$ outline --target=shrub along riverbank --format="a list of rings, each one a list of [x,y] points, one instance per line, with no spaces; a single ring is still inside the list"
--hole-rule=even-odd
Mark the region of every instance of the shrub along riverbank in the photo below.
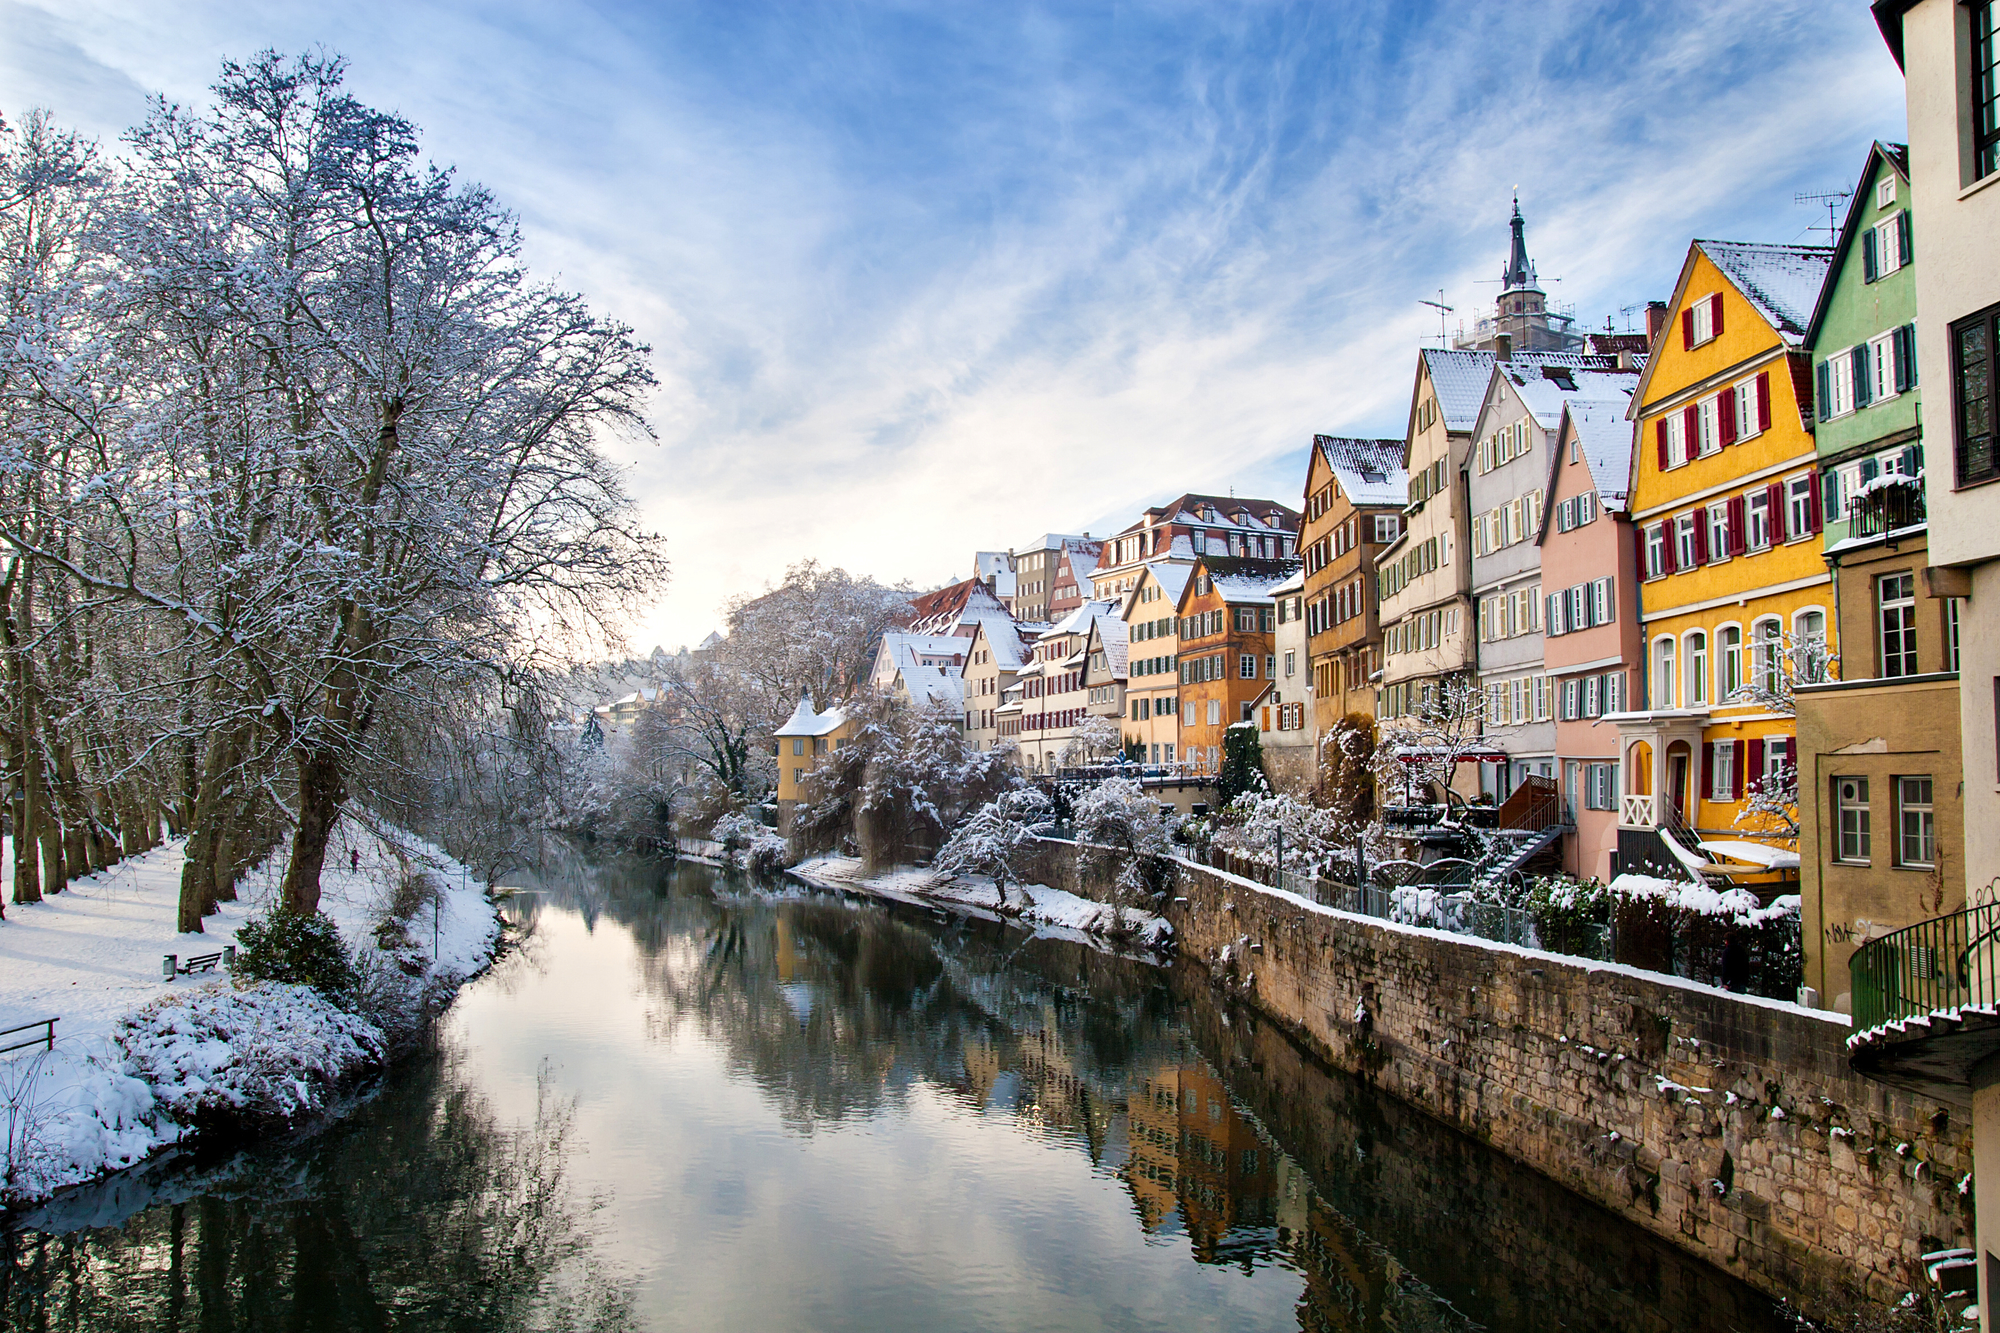
[[[432,845],[394,831],[375,832],[343,819],[324,880],[321,914],[308,917],[272,915],[284,866],[270,863],[248,876],[240,899],[207,919],[202,936],[172,934],[172,913],[158,909],[178,892],[183,846],[177,841],[82,881],[43,903],[18,907],[0,927],[0,1027],[50,1016],[59,1020],[53,1045],[0,1058],[0,1207],[23,1206],[63,1188],[128,1166],[195,1133],[249,1133],[322,1115],[344,1090],[380,1069],[417,1039],[463,984],[491,963],[501,927],[487,893],[465,868]],[[212,954],[234,945],[235,969],[166,979],[163,955]]]

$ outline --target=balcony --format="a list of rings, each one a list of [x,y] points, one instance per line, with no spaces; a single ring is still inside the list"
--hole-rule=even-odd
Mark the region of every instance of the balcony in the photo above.
[[[2000,1050],[2000,927],[2000,904],[1989,903],[1892,932],[1863,945],[1850,959],[1854,1037],[1850,1039],[1850,1059],[1857,1072],[1936,1098],[1963,1104],[1969,1094],[1972,1066]]]
[[[1901,530],[1924,525],[1926,521],[1925,493],[1921,477],[1892,474],[1875,478],[1868,489],[1850,499],[1848,506],[1849,538],[1877,538]]]
[[[1626,793],[1621,796],[1621,824],[1627,828],[1650,829],[1657,827],[1657,821],[1655,817],[1656,799],[1652,794],[1638,794]]]

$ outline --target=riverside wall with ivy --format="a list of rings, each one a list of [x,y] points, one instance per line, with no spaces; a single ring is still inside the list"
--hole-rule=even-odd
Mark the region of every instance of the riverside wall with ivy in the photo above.
[[[1206,966],[1214,983],[1279,1025],[1311,1052],[1765,1291],[1792,1300],[1814,1318],[1839,1319],[1861,1299],[1891,1303],[1920,1284],[1922,1253],[1970,1244],[1972,1142],[1969,1112],[1916,1098],[1854,1075],[1845,1060],[1846,1018],[1619,968],[1519,950],[1322,909],[1222,872],[1180,861],[1168,913],[1182,957]],[[1050,848],[1048,872],[1061,873],[1062,849]],[[1090,894],[1071,866],[1065,886]]]

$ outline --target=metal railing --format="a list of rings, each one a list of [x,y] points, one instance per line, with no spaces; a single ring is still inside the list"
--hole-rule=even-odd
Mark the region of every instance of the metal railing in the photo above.
[[[1613,959],[1613,941],[1609,926],[1578,927],[1581,939],[1566,941],[1567,948],[1543,940],[1531,911],[1475,900],[1468,894],[1425,885],[1382,887],[1372,884],[1355,885],[1284,871],[1279,887],[1325,906],[1396,923],[1438,929],[1488,940],[1604,961]]]
[[[0,1045],[0,1054],[41,1046],[53,1051],[54,1027],[59,1020],[57,1016],[0,1030],[0,1041],[19,1033],[38,1029],[42,1030],[43,1035],[5,1045]]]
[[[1856,538],[1881,536],[1891,532],[1927,523],[1924,487],[1919,482],[1915,484],[1901,483],[1886,485],[1851,499],[1848,507],[1849,535]]]
[[[2000,904],[1988,903],[1892,932],[1864,944],[1850,959],[1854,1026],[1861,1031],[1898,1019],[1980,1005],[2000,1004]]]

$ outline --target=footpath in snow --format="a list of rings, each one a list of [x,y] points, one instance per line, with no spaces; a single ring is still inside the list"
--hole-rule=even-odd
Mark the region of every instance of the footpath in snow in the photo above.
[[[239,899],[204,920],[204,933],[183,935],[174,930],[184,847],[178,840],[67,886],[38,904],[9,904],[0,929],[0,1029],[56,1017],[56,1046],[0,1056],[0,1203],[32,1201],[60,1188],[131,1164],[184,1136],[196,1120],[224,1116],[285,1119],[321,1111],[345,1082],[386,1060],[391,1044],[383,1012],[418,1012],[485,967],[501,929],[492,904],[471,873],[436,847],[400,834],[395,847],[349,818],[339,824],[322,879],[322,911],[335,922],[368,981],[371,1017],[341,1010],[310,988],[267,983],[239,990],[221,970],[166,980],[162,958],[211,954],[235,943],[239,927],[274,904],[285,857],[281,848],[239,885]],[[438,887],[435,917],[428,903],[406,924],[407,938],[390,953],[378,947],[375,929],[388,913],[396,887],[416,871]],[[0,862],[11,870],[12,848],[0,843]],[[34,1034],[22,1033],[0,1040],[4,1046]]]
[[[1170,946],[1173,927],[1161,916],[1137,908],[1120,909],[1043,885],[1009,885],[1003,907],[995,882],[984,876],[958,876],[923,868],[904,867],[868,877],[859,859],[827,856],[807,859],[787,872],[817,887],[864,892],[897,901],[945,907],[978,915],[1013,919],[1037,928],[1040,933],[1159,950]]]

